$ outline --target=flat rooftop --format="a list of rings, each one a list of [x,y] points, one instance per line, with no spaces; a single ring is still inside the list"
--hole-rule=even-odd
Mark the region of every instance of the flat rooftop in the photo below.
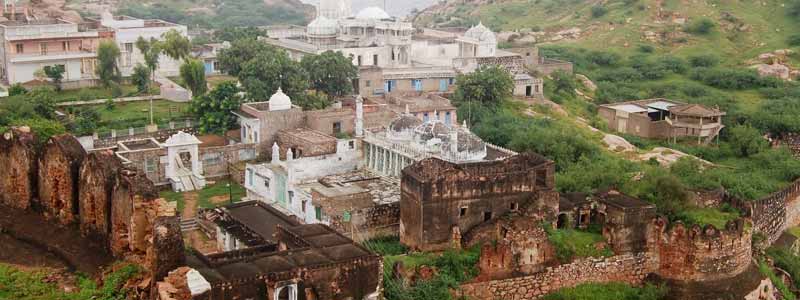
[[[269,248],[254,248],[209,255],[195,254],[187,256],[187,264],[201,273],[203,277],[213,285],[237,280],[250,279],[273,273],[294,272],[300,269],[322,268],[333,264],[346,262],[367,257],[376,257],[371,252],[327,226],[319,224],[301,225],[286,227],[281,227],[282,233],[290,235],[293,241],[300,243],[302,247],[281,251],[273,251]]]
[[[329,176],[324,177],[319,180],[319,185],[312,187],[323,196],[329,198],[350,196],[360,194],[365,201],[351,200],[355,203],[331,203],[327,204],[330,208],[345,207],[360,207],[377,205],[395,203],[400,201],[400,183],[397,178],[391,177],[381,176],[366,170],[361,170]]]
[[[299,127],[301,128],[287,129],[282,130],[277,134],[285,134],[290,136],[296,139],[304,141],[310,144],[317,145],[327,143],[336,143],[337,139],[334,137],[318,131],[309,128]]]
[[[217,225],[223,228],[238,239],[250,246],[267,243],[272,244],[276,243],[274,235],[277,231],[277,226],[290,227],[298,225],[299,223],[273,208],[271,206],[259,201],[248,201],[234,204],[215,209],[220,218],[216,220]]]

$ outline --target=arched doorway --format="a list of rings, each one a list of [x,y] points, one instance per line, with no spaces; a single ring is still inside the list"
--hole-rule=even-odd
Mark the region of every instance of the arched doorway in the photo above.
[[[558,216],[557,223],[557,227],[558,229],[562,229],[566,228],[569,224],[569,216],[566,214],[559,214]]]

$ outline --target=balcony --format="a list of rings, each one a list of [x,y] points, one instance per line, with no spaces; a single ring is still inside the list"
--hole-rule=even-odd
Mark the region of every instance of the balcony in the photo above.
[[[92,58],[96,57],[96,53],[88,50],[81,50],[79,51],[49,51],[45,53],[38,52],[34,53],[15,54],[11,54],[9,60],[12,63],[21,63],[42,62],[64,60],[75,59]]]

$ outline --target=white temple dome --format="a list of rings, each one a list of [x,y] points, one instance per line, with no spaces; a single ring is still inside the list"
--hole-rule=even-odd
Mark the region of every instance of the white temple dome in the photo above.
[[[292,107],[292,103],[290,97],[283,92],[280,87],[277,92],[270,98],[269,103],[269,111],[290,110]]]
[[[309,35],[324,36],[330,36],[338,34],[338,21],[330,19],[324,16],[320,16],[313,20],[307,27],[307,32]]]
[[[495,33],[481,23],[469,29],[465,34],[466,37],[474,39],[481,42],[485,42],[496,43],[496,37]]]
[[[369,7],[363,9],[356,14],[356,19],[369,20],[369,19],[376,20],[389,19],[392,17],[382,9],[378,7],[373,6]]]

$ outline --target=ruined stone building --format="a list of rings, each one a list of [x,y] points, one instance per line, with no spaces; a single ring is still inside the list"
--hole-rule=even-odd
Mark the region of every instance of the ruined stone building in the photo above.
[[[598,108],[598,113],[607,123],[609,128],[618,132],[648,138],[664,139],[691,138],[696,138],[699,143],[703,142],[708,143],[717,138],[724,127],[721,118],[727,114],[716,108],[712,108],[697,104],[688,104],[676,101],[664,99],[651,99],[601,105]]]
[[[403,169],[400,206],[401,210],[400,236],[403,243],[411,248],[423,250],[440,250],[461,244],[461,237],[477,226],[516,211],[524,211],[526,215],[544,220],[552,220],[558,210],[558,195],[555,191],[554,174],[555,170],[554,163],[537,154],[528,153],[510,157],[504,160],[456,164],[436,158],[427,159]]]
[[[194,253],[187,257],[187,266],[174,271],[158,284],[159,299],[273,299],[277,300],[320,299],[380,299],[381,282],[383,271],[382,258],[323,224],[301,225],[287,216],[260,202],[244,202],[216,209],[211,214],[217,225],[217,233],[225,236],[221,240],[225,247],[238,243],[252,245],[242,249],[209,255]]]
[[[84,235],[104,244],[102,249],[118,258],[137,263],[145,267],[147,277],[158,278],[165,276],[170,270],[184,263],[184,248],[178,218],[175,213],[175,204],[158,198],[158,193],[153,183],[140,171],[132,166],[125,166],[117,156],[107,150],[87,154],[75,138],[70,135],[60,135],[41,142],[42,147],[35,147],[37,140],[28,127],[13,128],[0,139],[0,159],[4,164],[0,171],[0,195],[10,196],[14,198],[0,198],[0,204],[3,210],[26,210],[41,214],[55,226],[69,230],[79,230]]]

